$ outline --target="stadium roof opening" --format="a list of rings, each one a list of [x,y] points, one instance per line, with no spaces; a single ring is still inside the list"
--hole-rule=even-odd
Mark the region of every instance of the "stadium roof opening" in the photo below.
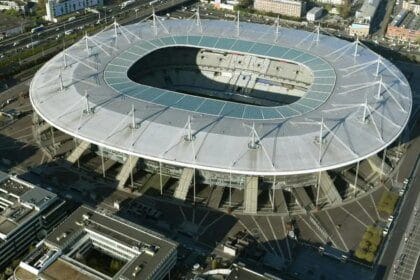
[[[313,81],[313,73],[303,64],[253,55],[229,51],[196,48],[190,47],[166,47],[153,51],[140,59],[129,68],[127,74],[132,81],[142,84],[169,91],[173,91],[195,96],[197,101],[206,98],[221,100],[221,102],[226,101],[231,104],[237,103],[271,107],[277,107],[295,102],[305,95]]]
[[[264,119],[276,119],[287,118],[313,111],[326,101],[334,88],[336,77],[335,72],[330,64],[320,57],[297,49],[264,43],[253,42],[249,40],[245,40],[208,36],[170,36],[137,43],[113,58],[104,70],[104,78],[108,85],[119,93],[150,103],[198,113],[227,117],[255,120]],[[231,52],[251,54],[303,65],[313,72],[313,82],[308,92],[296,102],[289,105],[278,106],[274,108],[262,108],[256,105],[248,105],[225,101],[195,97],[178,92],[170,92],[136,83],[128,78],[127,73],[134,62],[154,51],[168,46],[182,46],[195,47],[219,50],[227,50]]]

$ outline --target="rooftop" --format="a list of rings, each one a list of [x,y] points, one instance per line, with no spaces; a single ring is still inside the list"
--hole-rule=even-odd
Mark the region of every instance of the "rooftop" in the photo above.
[[[10,176],[7,174],[0,171],[0,238],[5,241],[10,235],[22,225],[33,218],[41,211],[54,202],[56,195],[50,192],[19,179],[14,176]]]
[[[11,16],[4,13],[0,12],[0,33],[4,32],[10,29],[11,29],[22,26],[20,25],[26,22],[25,21],[25,20],[19,17]]]
[[[381,0],[364,0],[363,4],[360,9],[356,12],[356,22],[358,18],[363,20],[363,19],[368,21],[372,20],[372,19],[375,14],[376,10],[378,7]]]
[[[83,271],[85,266],[73,257],[78,248],[84,246],[89,242],[95,246],[112,246],[114,251],[123,250],[117,254],[128,262],[117,273],[126,279],[149,279],[166,259],[176,250],[177,244],[156,233],[147,229],[124,220],[97,212],[90,208],[83,206],[75,211],[46,238],[44,242],[49,247],[61,251],[66,256],[58,259],[50,267],[46,268],[45,273],[51,274],[54,267],[63,266],[71,270],[71,266],[76,266],[78,271]],[[70,266],[65,262],[73,264]]]
[[[231,273],[227,276],[226,280],[239,280],[237,279],[244,280],[270,280],[274,279],[281,280],[280,278],[274,277],[270,275],[270,277],[264,275],[254,271],[242,266],[235,264],[232,269]]]

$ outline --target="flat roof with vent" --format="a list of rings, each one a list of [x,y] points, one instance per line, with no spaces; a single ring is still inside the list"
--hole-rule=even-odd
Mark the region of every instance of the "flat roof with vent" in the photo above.
[[[47,246],[59,250],[63,255],[51,267],[55,267],[60,263],[68,269],[72,266],[78,268],[74,269],[84,273],[102,276],[104,272],[99,269],[93,271],[87,264],[80,260],[80,252],[85,252],[89,250],[88,247],[110,255],[110,257],[114,257],[125,264],[111,277],[122,279],[151,279],[158,274],[160,269],[164,270],[168,267],[168,263],[175,262],[177,244],[158,233],[145,228],[118,217],[96,211],[86,206],[81,206],[75,211],[47,237],[44,241]],[[47,267],[44,273],[49,273]]]
[[[0,171],[0,239],[5,240],[22,226],[35,217],[38,213],[46,208],[56,200],[57,196],[53,193],[33,185],[14,176],[12,176]]]

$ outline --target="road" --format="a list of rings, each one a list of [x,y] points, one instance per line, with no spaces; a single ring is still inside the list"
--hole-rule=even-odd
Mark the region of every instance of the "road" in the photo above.
[[[383,37],[385,34],[388,23],[390,21],[390,17],[396,0],[384,0],[385,3],[381,3],[379,7],[376,15],[374,19],[375,22],[372,25],[376,27],[377,29],[373,35],[374,36]]]
[[[75,20],[53,24],[46,26],[45,30],[35,34],[29,32],[0,41],[0,52],[8,53],[9,51],[13,52],[17,49],[22,49],[29,43],[36,41],[50,40],[55,38],[58,34],[63,34],[67,30],[73,29],[90,24],[96,24],[100,17],[102,24],[111,24],[114,18],[117,18],[118,22],[121,24],[137,19],[141,19],[151,15],[152,11],[152,6],[150,6],[148,0],[141,0],[136,2],[136,5],[131,5],[124,9],[122,9],[118,6],[108,6],[98,14],[91,13],[77,16]],[[162,1],[154,6],[156,12],[162,12],[173,7],[191,2],[191,0],[170,0],[166,1]]]
[[[418,278],[413,278],[417,262],[419,258],[420,254],[420,226],[418,217],[419,214],[418,209],[420,209],[420,197],[417,197],[417,201],[411,214],[409,224],[406,230],[403,241],[401,241],[400,247],[397,253],[398,258],[394,260],[393,269],[393,273],[390,273],[388,279],[391,280],[399,280],[416,279]],[[413,180],[413,186],[415,186],[417,182],[418,180]],[[417,168],[419,167],[417,164]]]
[[[392,231],[389,237],[388,243],[378,264],[379,273],[378,274],[377,279],[387,279],[391,270],[393,262],[396,257],[397,251],[403,238],[405,232],[410,218],[411,213],[420,191],[420,188],[416,187],[420,184],[420,168],[418,168],[416,174],[414,174],[412,184],[405,195],[405,201],[403,207],[401,208]],[[404,178],[409,176],[415,164],[420,153],[420,138],[418,137],[412,140],[401,165],[399,175],[398,181],[402,182]],[[417,130],[420,129],[420,124],[417,122]]]

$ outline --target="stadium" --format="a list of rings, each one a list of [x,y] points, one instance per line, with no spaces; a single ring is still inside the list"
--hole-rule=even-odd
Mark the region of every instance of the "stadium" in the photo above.
[[[318,29],[313,32],[283,28],[277,23],[272,26],[239,21],[201,20],[198,13],[193,18],[164,20],[153,14],[150,19],[123,27],[116,22],[98,34],[87,36],[51,59],[37,72],[30,85],[30,99],[36,113],[34,124],[40,142],[55,149],[69,147],[65,156],[70,163],[75,163],[88,152],[97,156],[97,171],[105,176],[113,168],[120,188],[130,181],[133,188],[133,173],[146,171],[155,179],[152,187],[162,192],[168,187],[176,200],[206,201],[206,194],[213,196],[208,205],[218,208],[231,206],[237,211],[254,214],[264,210],[286,213],[332,207],[363,195],[383,181],[393,168],[398,157],[398,140],[408,121],[412,105],[411,90],[403,74],[391,63],[366,47],[360,41],[349,42],[324,34]]]

